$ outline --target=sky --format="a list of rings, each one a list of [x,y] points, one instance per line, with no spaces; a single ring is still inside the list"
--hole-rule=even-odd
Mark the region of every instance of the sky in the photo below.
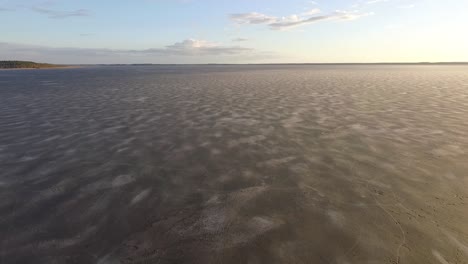
[[[287,0],[77,0],[0,0],[0,60],[30,60],[40,62],[71,64],[122,63],[306,63],[387,62],[441,62],[468,61],[468,0]]]

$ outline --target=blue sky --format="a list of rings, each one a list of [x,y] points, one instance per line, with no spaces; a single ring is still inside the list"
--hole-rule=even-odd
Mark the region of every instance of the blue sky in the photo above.
[[[272,0],[99,0],[0,0],[0,59],[15,59],[62,63],[243,63],[302,62],[409,62],[432,61],[468,61],[468,0],[319,0],[315,1],[301,0],[278,1]]]

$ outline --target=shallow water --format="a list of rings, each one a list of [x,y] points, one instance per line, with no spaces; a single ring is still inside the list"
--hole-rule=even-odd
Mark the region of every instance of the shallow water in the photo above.
[[[468,263],[468,66],[382,66],[173,66],[95,67],[73,69],[0,71],[0,263],[368,263]]]

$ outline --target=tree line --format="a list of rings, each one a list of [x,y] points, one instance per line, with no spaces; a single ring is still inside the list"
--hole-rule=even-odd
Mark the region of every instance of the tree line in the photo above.
[[[28,61],[0,61],[0,69],[22,68],[46,68],[57,67],[57,65],[50,64],[44,63],[39,63]]]

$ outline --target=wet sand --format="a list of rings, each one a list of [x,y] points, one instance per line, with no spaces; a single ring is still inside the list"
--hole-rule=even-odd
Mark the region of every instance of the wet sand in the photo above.
[[[98,67],[41,71],[1,71],[0,78],[0,263],[368,263],[468,263],[468,66],[277,66],[174,66]]]

